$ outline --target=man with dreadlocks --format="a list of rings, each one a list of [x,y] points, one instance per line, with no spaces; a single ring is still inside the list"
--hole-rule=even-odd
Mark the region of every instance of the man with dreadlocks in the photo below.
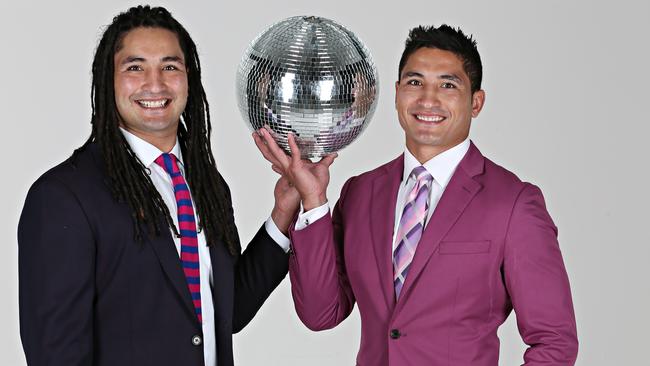
[[[88,141],[64,162],[43,175],[30,189],[18,228],[21,336],[28,365],[233,365],[232,336],[250,321],[269,295],[288,271],[288,239],[283,235],[298,207],[299,197],[283,178],[278,181],[275,191],[276,204],[270,217],[242,253],[234,221],[229,189],[216,168],[210,145],[211,124],[196,46],[185,29],[165,9],[137,6],[115,17],[100,40],[92,66],[92,131]]]

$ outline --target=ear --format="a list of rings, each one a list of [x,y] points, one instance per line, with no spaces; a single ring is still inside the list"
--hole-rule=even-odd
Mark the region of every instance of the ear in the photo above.
[[[394,105],[395,103],[395,108],[397,108],[397,96],[399,85],[399,80],[395,82],[395,98]]]
[[[485,100],[485,94],[484,90],[479,90],[475,92],[474,92],[472,96],[472,117],[475,118],[478,116],[483,107]]]

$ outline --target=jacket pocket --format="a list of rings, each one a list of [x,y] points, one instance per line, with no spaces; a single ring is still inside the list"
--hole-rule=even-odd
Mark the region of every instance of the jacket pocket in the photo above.
[[[453,254],[478,254],[489,253],[491,244],[491,241],[487,240],[482,241],[451,241],[441,242],[439,249],[440,254],[444,255]]]

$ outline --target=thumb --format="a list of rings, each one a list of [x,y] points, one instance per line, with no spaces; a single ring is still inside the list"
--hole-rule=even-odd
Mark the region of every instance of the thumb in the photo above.
[[[318,163],[325,165],[325,167],[328,167],[332,165],[334,161],[338,156],[338,154],[336,153],[331,153],[322,158],[320,162]]]

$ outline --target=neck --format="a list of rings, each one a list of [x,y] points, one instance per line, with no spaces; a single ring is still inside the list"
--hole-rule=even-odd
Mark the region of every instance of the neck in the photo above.
[[[464,141],[464,139],[459,141],[452,143],[444,145],[438,145],[434,146],[428,145],[423,146],[418,144],[414,144],[407,141],[406,146],[409,151],[418,161],[422,165],[436,156],[458,145]]]
[[[151,144],[163,152],[168,153],[172,150],[176,143],[177,135],[177,130],[175,129],[172,131],[157,132],[143,131],[122,126],[124,129],[143,140]]]
[[[422,165],[436,156],[447,150],[453,146],[439,147],[435,147],[427,146],[429,147],[414,146],[410,146],[407,143],[407,148],[409,151],[418,161]]]

